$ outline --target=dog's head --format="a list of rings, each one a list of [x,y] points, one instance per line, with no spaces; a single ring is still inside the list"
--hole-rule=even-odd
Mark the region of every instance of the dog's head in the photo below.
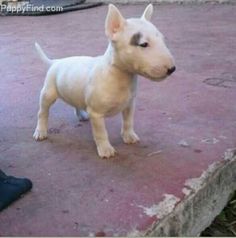
[[[161,33],[150,21],[153,12],[153,8],[152,4],[149,4],[140,18],[125,19],[114,5],[110,4],[105,24],[105,31],[107,36],[111,42],[116,53],[116,61],[118,61],[121,66],[131,73],[139,74],[153,80],[158,81],[162,80],[175,71],[174,60],[164,41],[164,37]]]

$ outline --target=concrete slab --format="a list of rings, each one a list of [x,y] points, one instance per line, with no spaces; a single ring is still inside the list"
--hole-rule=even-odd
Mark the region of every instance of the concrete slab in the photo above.
[[[103,29],[107,6],[66,14],[43,17],[5,17],[1,19],[0,52],[0,166],[3,171],[12,175],[29,177],[34,183],[33,190],[0,214],[0,236],[80,236],[95,235],[99,236],[150,235],[196,235],[204,229],[225,204],[236,184],[236,172],[235,151],[227,149],[236,147],[236,110],[235,103],[236,73],[236,30],[235,25],[236,5],[206,5],[176,5],[156,6],[153,21],[167,37],[168,44],[176,58],[177,70],[167,81],[157,84],[140,77],[140,82],[135,120],[137,133],[142,137],[140,144],[129,146],[123,144],[119,135],[120,127],[120,120],[119,116],[106,120],[112,144],[119,150],[119,156],[111,160],[100,160],[96,154],[89,123],[79,124],[73,113],[73,109],[58,101],[52,109],[49,122],[49,140],[39,143],[33,142],[32,135],[36,121],[39,92],[42,86],[46,69],[35,54],[33,43],[37,40],[49,55],[57,58],[72,55],[95,55],[103,53],[107,44]],[[139,16],[144,9],[143,5],[120,6],[125,16]]]

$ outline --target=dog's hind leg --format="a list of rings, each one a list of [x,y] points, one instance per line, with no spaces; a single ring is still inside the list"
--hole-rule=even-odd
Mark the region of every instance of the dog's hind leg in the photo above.
[[[83,110],[76,108],[75,109],[75,113],[79,120],[80,121],[88,121],[89,120],[89,116],[87,112]]]
[[[47,75],[44,86],[41,91],[40,95],[40,99],[38,115],[38,119],[37,126],[33,135],[34,139],[38,141],[46,139],[47,137],[48,122],[49,110],[50,106],[55,102],[58,96],[57,91],[55,85],[55,81],[51,79],[49,75]]]

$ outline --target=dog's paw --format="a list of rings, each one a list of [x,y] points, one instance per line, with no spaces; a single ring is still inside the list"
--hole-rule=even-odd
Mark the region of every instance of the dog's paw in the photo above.
[[[115,156],[116,152],[117,153],[115,149],[108,143],[103,144],[105,143],[102,144],[97,146],[98,155],[102,158],[107,159],[111,157]]]
[[[47,131],[44,131],[36,129],[33,135],[33,138],[37,141],[41,141],[47,139]]]
[[[80,122],[81,121],[88,121],[89,120],[89,116],[87,112],[83,110],[80,110],[76,108],[75,110],[75,114],[76,114]]]
[[[129,132],[124,132],[121,134],[123,139],[124,143],[129,144],[133,144],[139,142],[140,140],[137,134],[133,131]]]

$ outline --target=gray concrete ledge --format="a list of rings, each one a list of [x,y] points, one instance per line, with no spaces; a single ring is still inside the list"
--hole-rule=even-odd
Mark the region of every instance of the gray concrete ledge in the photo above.
[[[197,236],[207,227],[211,224],[214,219],[223,209],[236,189],[236,149],[228,149],[225,153],[223,161],[214,163],[198,178],[189,180],[185,185],[187,186],[185,192],[186,195],[182,202],[176,205],[170,213],[160,221],[144,234],[134,234],[137,235],[160,236]]]

